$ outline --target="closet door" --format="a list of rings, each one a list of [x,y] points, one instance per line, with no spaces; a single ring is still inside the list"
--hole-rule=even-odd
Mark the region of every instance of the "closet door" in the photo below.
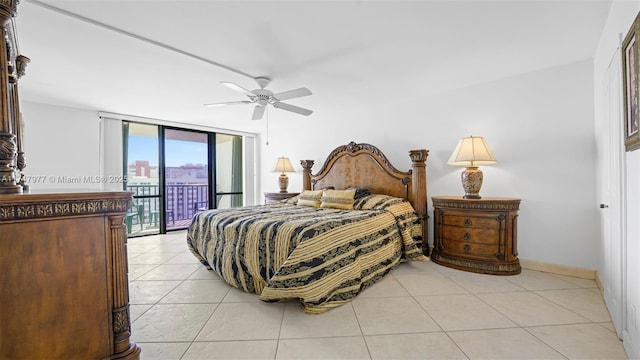
[[[614,326],[619,338],[623,336],[624,282],[624,273],[626,265],[623,252],[624,244],[624,238],[622,232],[623,192],[622,179],[623,170],[622,159],[623,148],[622,135],[621,88],[620,84],[621,74],[621,65],[620,54],[617,49],[610,61],[608,69],[608,75],[603,80],[601,87],[603,95],[602,112],[602,121],[596,123],[597,145],[597,159],[599,179],[598,198],[600,210],[601,229],[604,257],[604,272],[601,277],[604,287],[604,299],[610,314]]]

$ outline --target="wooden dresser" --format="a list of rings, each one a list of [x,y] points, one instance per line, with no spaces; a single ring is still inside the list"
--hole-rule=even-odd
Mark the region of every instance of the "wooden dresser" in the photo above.
[[[434,245],[431,260],[439,264],[457,269],[481,273],[501,275],[512,275],[521,273],[521,269],[517,255],[517,222],[520,199],[512,198],[495,198],[465,199],[461,197],[445,196],[432,197],[434,212]]]
[[[130,341],[130,329],[125,218],[133,193],[125,192],[65,192],[0,195],[0,359],[139,359],[141,349]]]

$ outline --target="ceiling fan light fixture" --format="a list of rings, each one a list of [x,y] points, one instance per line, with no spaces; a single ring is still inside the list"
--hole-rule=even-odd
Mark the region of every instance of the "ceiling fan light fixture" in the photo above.
[[[266,106],[262,105],[256,105],[253,112],[252,116],[252,120],[261,120],[265,112],[266,108]]]

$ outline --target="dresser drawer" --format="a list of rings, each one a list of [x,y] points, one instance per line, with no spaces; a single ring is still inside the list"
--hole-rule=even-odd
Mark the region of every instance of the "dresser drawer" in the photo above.
[[[501,217],[499,213],[495,214],[473,215],[465,214],[461,212],[451,211],[443,213],[442,217],[442,224],[463,227],[487,228],[498,229],[500,225],[500,221],[504,219],[504,216]]]

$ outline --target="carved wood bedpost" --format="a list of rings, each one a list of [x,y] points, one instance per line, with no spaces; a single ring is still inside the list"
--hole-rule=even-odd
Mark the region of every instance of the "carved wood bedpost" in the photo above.
[[[16,127],[15,115],[13,107],[12,87],[15,82],[15,48],[11,41],[15,39],[8,29],[12,29],[9,25],[13,17],[16,16],[18,0],[2,0],[0,3],[0,63],[0,194],[14,194],[22,192],[22,187],[17,184],[15,167],[17,150],[15,127]]]
[[[422,245],[423,253],[428,256],[429,254],[428,232],[427,223],[428,216],[427,211],[427,185],[426,162],[429,150],[423,149],[411,150],[409,151],[412,162],[412,189],[411,193],[413,197],[410,201],[411,201],[420,219],[422,228]]]
[[[14,93],[13,97],[15,113],[15,121],[16,125],[15,132],[17,140],[17,153],[16,166],[21,177],[17,180],[19,185],[22,186],[23,191],[29,191],[29,186],[25,180],[24,170],[26,166],[24,144],[23,140],[24,136],[24,121],[20,110],[18,88],[17,79],[20,79],[25,73],[26,66],[31,60],[27,57],[19,54],[16,58],[16,71],[17,77],[16,82],[14,85]]]
[[[311,169],[314,163],[314,160],[302,160],[300,161],[302,168],[303,166],[303,190],[310,190],[312,189],[311,184]]]

